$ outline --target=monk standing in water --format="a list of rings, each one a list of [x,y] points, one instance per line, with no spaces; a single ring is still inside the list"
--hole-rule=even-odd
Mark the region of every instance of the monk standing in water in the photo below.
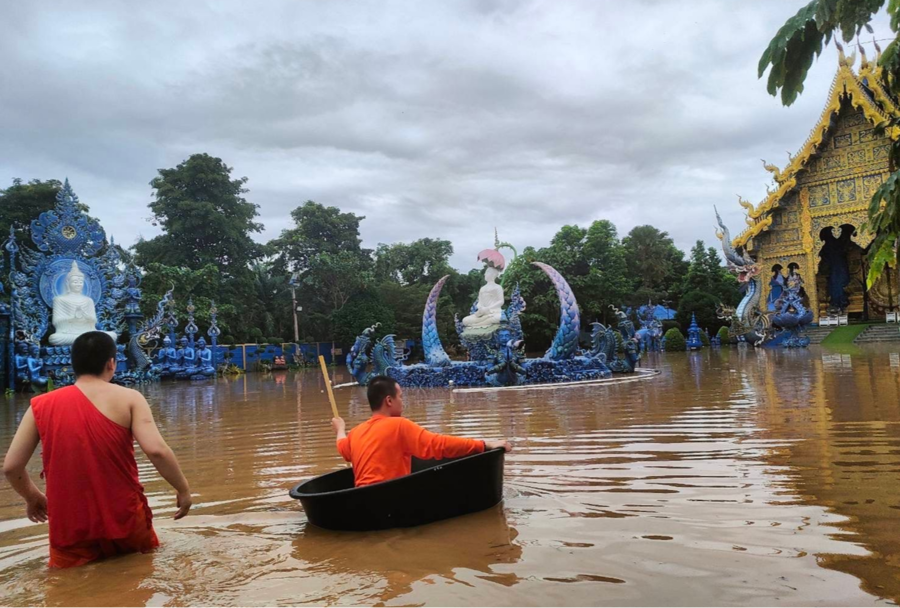
[[[491,441],[462,438],[432,433],[403,417],[403,390],[395,380],[386,376],[376,376],[370,380],[367,390],[367,398],[373,413],[370,419],[346,433],[344,419],[332,418],[332,426],[337,435],[337,449],[346,461],[351,462],[357,487],[394,479],[411,473],[411,456],[423,459],[440,459],[464,456],[502,447],[508,452],[513,448],[506,440]]]
[[[49,521],[50,567],[64,568],[81,565],[100,558],[132,552],[147,552],[160,545],[152,524],[152,514],[139,479],[133,444],[135,439],[161,475],[177,492],[176,520],[186,516],[192,504],[189,487],[175,456],[158,431],[147,401],[139,392],[109,383],[116,369],[116,344],[105,332],[93,331],[79,335],[72,347],[72,366],[77,379],[75,384],[34,398],[24,415],[4,461],[4,474],[18,494],[26,500],[28,518],[35,523]],[[43,474],[46,482],[46,497],[33,483],[25,468],[39,441],[42,445]]]

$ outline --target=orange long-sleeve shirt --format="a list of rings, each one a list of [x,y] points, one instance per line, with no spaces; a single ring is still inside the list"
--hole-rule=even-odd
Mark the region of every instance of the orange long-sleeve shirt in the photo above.
[[[485,450],[484,441],[437,434],[427,431],[408,419],[401,417],[388,417],[377,414],[350,431],[347,437],[337,440],[337,448],[343,458],[352,463],[356,487],[385,481],[410,474],[412,456],[422,459],[443,459],[481,453]]]

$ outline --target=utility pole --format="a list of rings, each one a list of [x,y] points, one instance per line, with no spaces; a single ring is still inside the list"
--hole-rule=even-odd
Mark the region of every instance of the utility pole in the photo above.
[[[292,308],[295,344],[299,344],[299,330],[297,313],[298,309],[296,297],[296,291],[298,274],[294,272],[289,282],[292,295]]]

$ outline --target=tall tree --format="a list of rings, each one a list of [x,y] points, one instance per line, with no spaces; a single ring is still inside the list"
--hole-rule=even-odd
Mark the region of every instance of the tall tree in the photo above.
[[[758,64],[758,72],[760,79],[770,67],[767,83],[768,92],[774,96],[780,94],[783,105],[791,105],[803,90],[805,80],[813,61],[837,33],[847,43],[851,43],[864,29],[873,34],[870,22],[885,4],[885,0],[812,0],[782,26],[763,53]],[[896,267],[900,257],[900,166],[900,145],[895,141],[890,152],[892,173],[873,195],[868,210],[868,228],[876,235],[869,249],[869,264],[868,283],[870,288],[889,265]],[[892,0],[886,4],[890,25],[895,37],[878,57],[878,65],[882,68],[878,77],[879,83],[895,100],[900,98],[900,2]],[[891,116],[877,127],[878,132],[895,132],[900,126],[900,116]]]
[[[28,234],[30,222],[35,219],[42,213],[54,209],[56,202],[56,196],[63,185],[57,180],[52,179],[46,181],[32,180],[25,184],[21,179],[14,178],[11,186],[0,191],[0,241],[5,241],[9,234],[10,225],[14,226],[17,240],[21,240]],[[87,206],[80,204],[81,211],[88,212]]]
[[[281,232],[281,236],[269,242],[269,247],[275,256],[275,268],[282,273],[302,272],[309,269],[315,256],[321,254],[335,255],[344,252],[363,255],[359,230],[360,223],[364,216],[358,216],[350,212],[342,212],[338,207],[326,207],[310,200],[290,212],[295,226]]]
[[[150,182],[155,191],[155,199],[149,204],[155,223],[163,227],[163,234],[148,240],[141,240],[134,246],[137,264],[149,269],[151,264],[158,264],[157,269],[168,268],[167,272],[199,271],[210,265],[217,267],[220,283],[215,298],[222,303],[222,323],[231,329],[239,341],[248,324],[260,316],[254,308],[255,286],[250,264],[261,255],[262,249],[250,236],[262,230],[262,225],[254,221],[258,215],[257,206],[245,200],[247,178],[231,179],[232,170],[221,159],[205,154],[195,154],[172,169],[159,169],[159,175]],[[176,299],[182,303],[189,294],[176,293]],[[226,305],[233,306],[233,313],[226,309]]]
[[[627,273],[635,285],[629,304],[636,305],[646,303],[649,298],[659,303],[666,300],[677,300],[680,296],[680,287],[688,266],[682,251],[677,248],[667,233],[649,225],[634,227],[622,241],[625,250]]]
[[[217,264],[225,277],[246,273],[251,262],[261,254],[261,248],[250,236],[262,231],[263,225],[254,221],[258,214],[258,206],[247,201],[243,196],[248,178],[231,179],[232,169],[221,160],[204,153],[193,155],[173,169],[159,169],[159,175],[149,183],[155,190],[155,198],[149,205],[155,223],[163,228],[164,234],[148,240],[142,240],[135,246],[138,262],[142,265],[152,262],[198,269],[207,264]]]
[[[409,243],[379,244],[375,251],[375,272],[378,279],[383,281],[390,280],[404,285],[436,282],[442,276],[450,273],[449,257],[454,253],[451,242],[441,239],[423,238]]]

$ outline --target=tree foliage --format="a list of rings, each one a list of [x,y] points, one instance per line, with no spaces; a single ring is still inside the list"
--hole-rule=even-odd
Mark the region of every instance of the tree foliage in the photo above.
[[[680,295],[683,278],[688,268],[683,252],[677,248],[667,233],[648,225],[634,227],[622,241],[626,260],[627,275],[634,282],[630,297],[626,303],[632,305],[644,304],[649,300],[661,303],[665,301],[677,301]]]
[[[29,230],[30,222],[38,217],[41,213],[54,209],[56,202],[56,197],[62,186],[61,182],[54,179],[43,181],[34,179],[25,184],[20,178],[12,179],[12,186],[0,191],[0,242],[4,242],[9,234],[10,226],[14,226],[17,241],[30,234]],[[82,212],[88,212],[87,206],[80,204]]]

